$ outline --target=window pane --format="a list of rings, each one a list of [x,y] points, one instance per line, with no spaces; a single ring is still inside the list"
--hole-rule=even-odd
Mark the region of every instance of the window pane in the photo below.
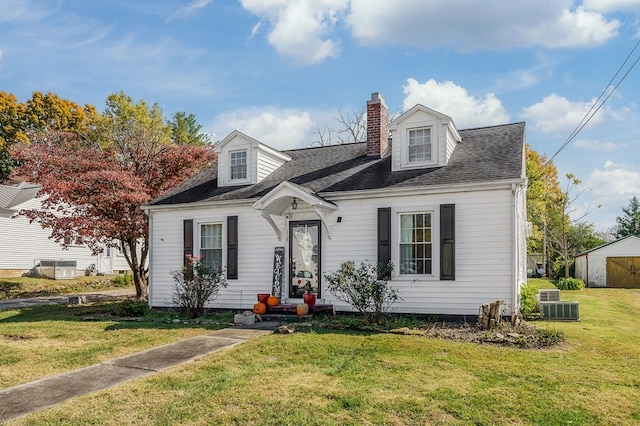
[[[431,149],[432,149],[430,137],[430,129],[418,129],[414,130],[409,130],[408,162],[431,161]]]
[[[247,155],[246,151],[241,151],[239,152],[232,152],[230,158],[230,165],[231,179],[246,179],[247,173]]]
[[[209,268],[222,269],[222,224],[202,224],[200,227],[200,257],[201,255],[203,265]]]
[[[404,214],[400,215],[401,234],[400,248],[400,274],[432,274],[431,264],[432,265],[431,217],[431,213],[416,213],[414,214]]]

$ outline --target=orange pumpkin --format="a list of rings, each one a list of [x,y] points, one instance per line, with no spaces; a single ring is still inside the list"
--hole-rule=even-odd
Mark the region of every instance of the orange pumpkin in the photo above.
[[[267,306],[263,303],[255,303],[253,307],[253,312],[256,314],[261,315],[266,313]]]
[[[305,303],[302,303],[297,305],[296,310],[297,315],[301,316],[308,315],[309,311],[309,305]]]
[[[267,300],[267,305],[272,306],[277,306],[279,303],[279,298],[275,296],[270,296]]]

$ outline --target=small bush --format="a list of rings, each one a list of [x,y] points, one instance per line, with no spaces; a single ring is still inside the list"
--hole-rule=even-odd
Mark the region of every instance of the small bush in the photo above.
[[[149,307],[146,300],[127,299],[115,305],[114,310],[114,314],[121,317],[138,317],[147,315],[149,312]]]
[[[538,310],[537,305],[537,301],[536,296],[538,293],[538,289],[535,285],[527,284],[522,286],[521,290],[520,303],[520,311],[523,317],[527,318],[529,317]]]
[[[373,265],[364,261],[357,269],[354,261],[348,261],[343,263],[338,271],[325,275],[328,285],[328,290],[339,300],[352,306],[361,314],[365,324],[375,323],[380,325],[383,321],[383,315],[390,307],[394,303],[401,298],[397,289],[390,287],[386,280],[378,277],[389,277],[393,268],[393,264],[383,265]]]
[[[210,301],[216,298],[221,287],[227,287],[227,281],[224,273],[212,268],[205,266],[199,258],[190,257],[188,265],[179,270],[171,272],[174,280],[173,304],[179,308],[182,312],[192,319],[202,316],[204,313],[205,304]]]
[[[564,334],[560,331],[554,328],[545,328],[543,329],[536,329],[536,337],[539,342],[540,346],[552,346],[561,342],[564,341]]]
[[[114,277],[113,281],[115,286],[118,287],[128,287],[133,285],[133,275],[129,273],[122,274],[120,274]]]
[[[569,277],[570,278],[562,278],[555,284],[558,289],[563,290],[579,290],[585,288],[585,284],[583,280]]]

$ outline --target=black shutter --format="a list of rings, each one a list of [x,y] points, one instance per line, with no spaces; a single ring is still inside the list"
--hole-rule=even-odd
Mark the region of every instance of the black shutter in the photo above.
[[[440,280],[455,280],[455,204],[445,204],[440,206]]]
[[[193,251],[194,247],[193,242],[193,219],[183,220],[183,266],[189,266],[190,263],[187,256],[193,256]]]
[[[227,279],[238,279],[238,216],[228,216],[227,219]]]
[[[391,260],[391,208],[387,207],[388,208],[378,208],[377,219],[377,255],[378,267],[383,267],[389,264]],[[389,271],[383,275],[379,275],[378,279],[389,279],[390,277]]]

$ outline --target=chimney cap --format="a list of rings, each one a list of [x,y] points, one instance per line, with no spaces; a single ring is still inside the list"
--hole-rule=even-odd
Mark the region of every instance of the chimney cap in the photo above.
[[[373,92],[371,95],[371,100],[367,102],[369,104],[380,103],[384,104],[385,103],[383,98],[381,94],[378,92]]]

